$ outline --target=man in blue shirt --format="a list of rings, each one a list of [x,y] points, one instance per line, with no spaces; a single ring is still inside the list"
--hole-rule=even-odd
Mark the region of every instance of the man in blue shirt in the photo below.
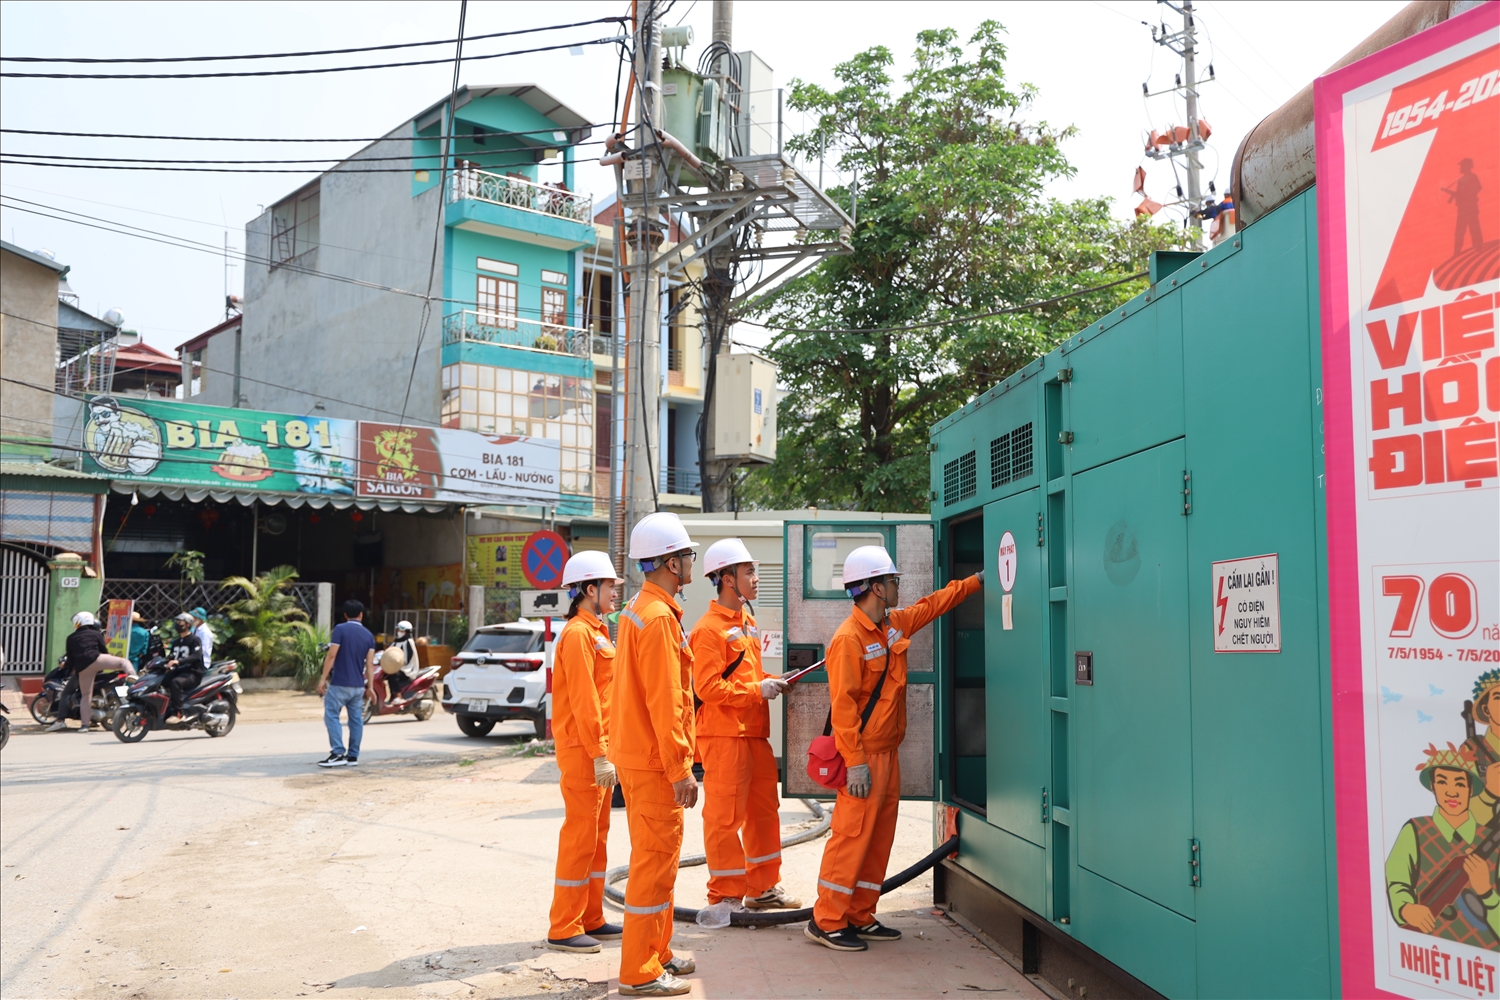
[[[360,601],[351,598],[343,606],[344,621],[333,629],[317,692],[324,696],[324,716],[331,747],[330,754],[317,764],[322,767],[352,766],[357,764],[363,728],[363,700],[374,671],[374,637],[362,623],[364,607]],[[346,708],[348,717],[349,745],[346,751],[342,738],[340,711]]]

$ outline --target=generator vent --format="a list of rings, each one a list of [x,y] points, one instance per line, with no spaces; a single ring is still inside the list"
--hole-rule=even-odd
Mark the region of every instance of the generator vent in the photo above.
[[[1033,425],[1029,422],[991,441],[990,448],[991,488],[997,488],[1009,482],[1029,476],[1033,470]]]
[[[944,464],[944,504],[949,505],[973,496],[977,490],[976,456],[974,451],[970,451],[959,458]]]

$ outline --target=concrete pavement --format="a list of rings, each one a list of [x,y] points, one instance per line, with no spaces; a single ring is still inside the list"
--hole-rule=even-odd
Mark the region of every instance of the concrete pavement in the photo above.
[[[396,996],[604,996],[618,972],[618,943],[593,956],[562,955],[542,950],[561,804],[554,760],[528,749],[530,724],[507,724],[482,741],[464,737],[446,714],[424,723],[405,717],[378,720],[367,727],[360,768],[325,772],[311,765],[327,751],[316,698],[279,693],[246,697],[243,721],[223,740],[196,733],[153,733],[140,744],[122,745],[110,734],[39,734],[19,725],[0,762],[0,993],[7,997]],[[852,955],[837,954],[802,940],[800,927],[714,931],[678,924],[677,948],[698,960],[693,995],[720,997],[910,997],[981,991],[998,996],[1041,997],[1039,989],[930,905],[930,876],[887,896],[881,916],[907,933],[906,940]],[[904,807],[892,866],[898,867],[931,849],[930,806],[915,802]],[[783,879],[792,891],[810,900],[822,841],[788,849]],[[683,869],[678,886],[679,903],[702,904],[706,871]],[[613,812],[611,864],[629,857],[624,812]],[[700,810],[690,811],[684,853],[701,852]],[[808,821],[808,811],[793,801],[782,810],[788,827]]]

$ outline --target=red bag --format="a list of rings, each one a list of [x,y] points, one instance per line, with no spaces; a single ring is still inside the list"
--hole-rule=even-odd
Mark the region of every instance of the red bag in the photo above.
[[[843,789],[847,783],[847,765],[838,751],[832,734],[831,709],[822,735],[814,738],[809,745],[806,771],[811,780],[823,787],[833,790]],[[890,650],[887,646],[885,663],[886,669],[881,674],[861,717],[860,733],[864,730],[882,693],[889,666]]]
[[[813,739],[808,750],[807,774],[816,783],[823,787],[834,790],[842,789],[846,785],[847,777],[845,764],[831,735],[821,735]]]

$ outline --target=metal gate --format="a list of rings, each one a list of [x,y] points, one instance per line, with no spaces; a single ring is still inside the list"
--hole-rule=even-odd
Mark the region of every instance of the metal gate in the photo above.
[[[45,669],[45,650],[48,610],[48,571],[46,561],[35,554],[20,548],[0,545],[0,648],[4,653],[4,670],[8,673],[43,673]]]

